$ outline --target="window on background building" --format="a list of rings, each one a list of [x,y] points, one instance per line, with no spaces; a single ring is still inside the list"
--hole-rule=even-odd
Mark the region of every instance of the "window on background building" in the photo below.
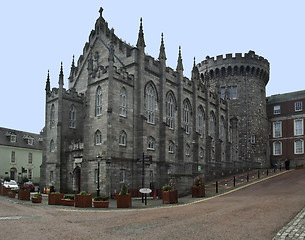
[[[50,142],[50,152],[55,152],[55,144],[53,138]]]
[[[76,109],[74,105],[71,105],[70,109],[69,114],[70,128],[75,128],[76,126]]]
[[[127,93],[125,88],[123,86],[120,91],[120,116],[126,117],[126,113],[127,113],[126,109],[127,105]]]
[[[147,143],[147,149],[150,150],[155,150],[155,139],[154,138],[150,136],[149,138],[148,136]]]
[[[121,169],[120,172],[120,183],[125,183],[126,179],[126,173],[125,169]]]
[[[34,138],[30,137],[28,137],[27,142],[28,145],[33,145],[34,143]]]
[[[125,131],[121,131],[120,133],[119,140],[119,145],[126,146],[127,142],[127,135]]]
[[[170,129],[173,129],[174,127],[174,115],[175,103],[174,98],[172,94],[169,94],[166,101],[166,111],[167,123]]]
[[[189,127],[190,121],[189,123],[190,117],[190,107],[188,103],[186,102],[184,103],[183,114],[183,122],[184,128],[186,133],[189,134],[190,132],[190,125]]]
[[[154,88],[150,83],[146,88],[145,94],[146,112],[147,122],[153,124],[155,123],[155,114],[156,110],[157,96],[156,92]]]
[[[274,122],[273,125],[273,137],[276,138],[283,136],[282,135],[282,122]]]
[[[213,139],[215,138],[215,134],[216,122],[215,116],[213,112],[211,112],[210,115],[210,135]]]
[[[13,134],[11,134],[10,137],[10,142],[16,142],[17,138],[17,136]]]
[[[199,152],[199,157],[202,158],[203,158],[204,154],[204,150],[201,146]]]
[[[282,155],[282,143],[279,141],[277,141],[273,143],[273,155]]]
[[[171,141],[169,141],[168,152],[170,153],[174,153],[174,148],[175,146],[173,142]]]
[[[304,154],[304,141],[302,140],[296,140],[294,143],[294,153],[297,154]]]
[[[32,178],[32,169],[29,168],[28,171],[28,178],[31,182]]]
[[[102,135],[100,131],[98,129],[95,133],[95,144],[97,145],[101,145],[102,143]]]
[[[303,119],[298,119],[294,120],[294,135],[296,136],[303,135]]]
[[[276,105],[275,107],[274,105],[274,112],[273,110],[274,114],[275,115],[281,114],[281,109],[280,105]]]
[[[230,88],[230,94],[229,98],[232,99],[237,99],[237,86],[233,86],[231,87]]]
[[[100,116],[102,113],[102,90],[100,86],[99,86],[96,91],[96,99],[95,106],[96,104],[95,112],[96,116]]]
[[[295,111],[302,111],[302,103],[300,100],[299,102],[295,102]]]
[[[16,163],[16,156],[15,151],[12,151],[11,154],[11,163],[14,163],[12,164]]]
[[[28,153],[28,164],[32,164],[33,162],[32,153]]]
[[[53,103],[51,107],[50,122],[50,128],[54,128],[55,126],[55,106]]]

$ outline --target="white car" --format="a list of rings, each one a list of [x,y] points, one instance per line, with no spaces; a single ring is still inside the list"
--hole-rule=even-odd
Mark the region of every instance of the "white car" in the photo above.
[[[11,190],[18,190],[19,188],[19,187],[15,180],[12,180],[8,181],[4,181],[3,186],[9,188],[11,188]]]

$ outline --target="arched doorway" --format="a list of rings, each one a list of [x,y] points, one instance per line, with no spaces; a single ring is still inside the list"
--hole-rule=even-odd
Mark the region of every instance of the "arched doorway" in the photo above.
[[[13,180],[18,180],[16,179],[17,177],[17,169],[15,168],[11,168],[10,171],[10,179]]]
[[[81,190],[81,169],[80,167],[76,167],[73,172],[73,189],[74,191],[79,193]]]

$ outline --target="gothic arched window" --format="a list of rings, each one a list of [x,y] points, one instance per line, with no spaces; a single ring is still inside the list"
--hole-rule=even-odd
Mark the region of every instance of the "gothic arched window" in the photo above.
[[[55,152],[55,144],[53,138],[50,142],[50,152]]]
[[[204,112],[202,107],[201,105],[198,109],[198,131],[201,136],[202,138],[204,134]]]
[[[98,116],[102,114],[102,90],[100,86],[99,86],[96,91],[96,116]]]
[[[119,145],[126,146],[127,142],[127,135],[125,131],[121,131],[119,137]]]
[[[210,135],[214,140],[215,136],[216,122],[216,119],[213,111],[211,111],[210,116]]]
[[[95,133],[95,144],[97,145],[101,145],[102,141],[102,135],[100,131],[101,130],[97,130]]]
[[[167,96],[166,103],[166,115],[167,123],[170,129],[174,129],[174,118],[175,102],[174,97],[172,93],[171,93]]]
[[[191,109],[189,103],[186,101],[185,101],[183,109],[183,122],[184,128],[186,133],[189,134],[190,132],[190,113]]]
[[[127,95],[126,90],[123,86],[120,91],[120,116],[126,117],[126,113],[127,99]]]
[[[54,128],[55,126],[55,106],[53,103],[51,107],[50,122],[50,128]]]
[[[154,124],[155,122],[155,115],[156,109],[157,95],[155,90],[151,83],[146,88],[145,94],[146,112],[147,122],[150,123]]]
[[[150,137],[147,138],[147,149],[151,150],[155,150],[155,139],[154,138],[150,136]]]
[[[169,141],[168,150],[169,153],[174,153],[175,147],[175,146],[173,141]]]
[[[76,126],[76,109],[74,105],[72,104],[70,108],[69,117],[70,124],[70,128],[75,128]]]

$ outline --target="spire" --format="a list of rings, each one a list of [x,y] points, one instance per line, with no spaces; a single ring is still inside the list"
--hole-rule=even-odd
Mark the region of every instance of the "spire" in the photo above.
[[[163,36],[163,32],[161,35],[161,42],[159,56],[159,60],[165,60],[167,59],[166,56],[164,43]]]
[[[100,16],[101,19],[102,17],[103,8],[101,6],[99,10]]]
[[[74,55],[73,56],[71,67],[69,79],[71,82],[73,81],[73,77],[75,68]]]
[[[176,70],[179,71],[183,71],[184,70],[183,67],[182,59],[181,54],[181,46],[179,46],[179,53],[178,57],[177,66]]]
[[[48,71],[47,78],[45,91],[47,92],[45,93],[49,93],[50,91],[50,82],[49,69]]]
[[[146,47],[144,39],[144,36],[142,22],[142,17],[140,20],[140,27],[138,35],[137,46],[138,48],[141,47],[145,48]]]
[[[192,72],[192,77],[193,79],[198,78],[199,78],[199,71],[196,65],[196,61],[194,56],[194,62]]]
[[[114,30],[112,27],[111,32],[111,39],[109,47],[109,54],[108,61],[114,62]]]
[[[63,69],[63,64],[61,61],[61,65],[59,77],[59,83],[58,81],[59,85],[59,86],[63,86],[64,84],[63,76],[64,78]]]

